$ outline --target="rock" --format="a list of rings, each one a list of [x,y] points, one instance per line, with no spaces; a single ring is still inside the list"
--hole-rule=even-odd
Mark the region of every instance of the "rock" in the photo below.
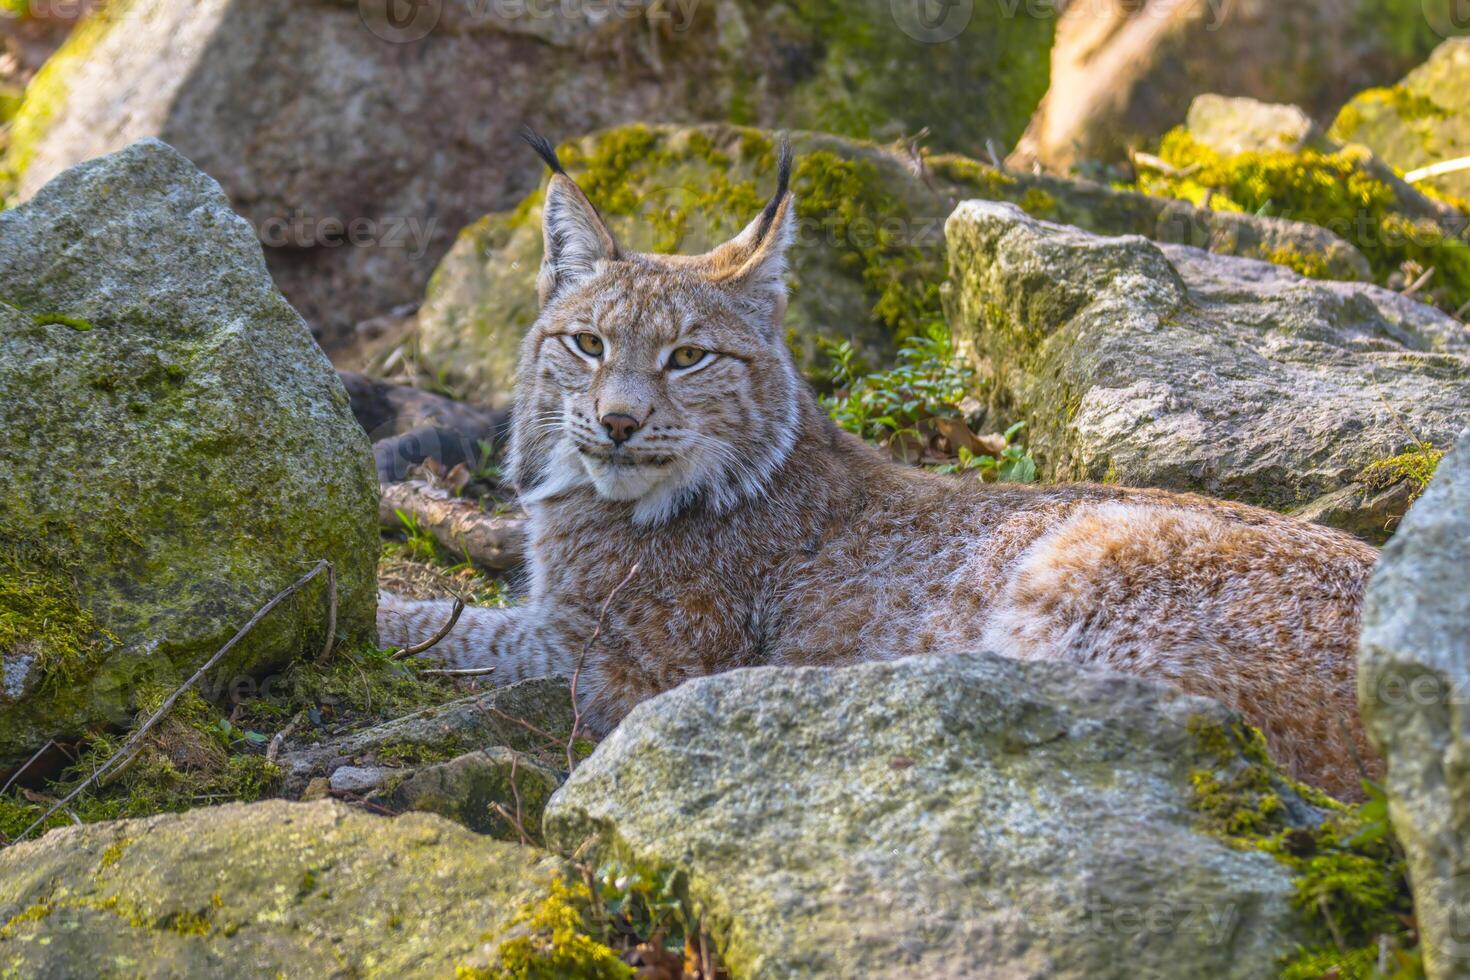
[[[364,794],[374,790],[383,785],[386,780],[395,775],[396,770],[386,767],[368,767],[344,765],[332,772],[328,780],[328,786],[331,791],[341,793]]]
[[[975,654],[918,658],[839,669],[750,668],[695,680],[637,707],[552,798],[544,823],[552,850],[685,872],[690,900],[703,909],[733,976],[1265,976],[1303,935],[1290,910],[1292,883],[1286,866],[1263,852],[1233,847],[1203,830],[1192,787],[1243,765],[1237,723],[1220,705],[1133,679],[1061,664],[1027,663]],[[1281,804],[1302,827],[1314,820],[1310,808],[1285,789]]]
[[[1444,42],[1423,65],[1413,70],[1395,86],[1364,91],[1343,107],[1332,126],[1331,134],[1340,141],[1364,144],[1380,158],[1404,172],[1470,155],[1470,67],[1470,38],[1461,37]],[[1429,178],[1418,185],[1470,200],[1470,169]]]
[[[387,821],[334,802],[297,804],[275,801],[249,805],[235,804],[137,820],[65,828],[0,852],[0,952],[9,973],[41,980],[81,976],[451,976],[458,967],[484,959],[484,950],[511,931],[511,918],[561,873],[558,863],[532,850],[479,836],[435,816],[416,813]]]
[[[529,680],[501,688],[495,688],[321,743],[290,745],[280,758],[286,795],[299,795],[313,777],[327,776],[335,767],[362,759],[371,759],[370,764],[412,765],[443,761],[488,747],[503,746],[526,752],[563,751],[521,722],[528,723],[564,745],[572,725],[570,686],[565,679],[557,677]]]
[[[1231,98],[1205,93],[1190,104],[1185,127],[1195,140],[1219,154],[1230,156],[1248,152],[1299,152],[1320,140],[1322,134],[1310,117],[1297,106],[1270,104],[1247,98]]]
[[[1384,515],[1366,495],[1357,505],[1336,495],[1349,486],[1379,483],[1383,463],[1428,444],[1446,448],[1470,418],[1470,338],[1460,323],[1430,307],[1370,285],[1311,281],[1277,266],[1129,237],[1105,238],[1035,220],[1013,206],[968,200],[946,223],[952,280],[947,293],[951,328],[989,384],[993,407],[1005,416],[1028,420],[1028,444],[1049,480],[1091,480],[1193,491],[1288,511],[1330,501],[1330,523],[1381,541]]]
[[[1414,284],[1414,294],[1453,313],[1470,299],[1470,213],[1419,191],[1363,146],[1345,146],[1311,129],[1298,108],[1203,95],[1192,107],[1187,125],[1166,134],[1158,151],[1167,169],[1140,168],[1138,186],[1150,193],[1198,202],[1208,196],[1211,207],[1248,213],[1264,212],[1328,228],[1359,248],[1371,266],[1374,280],[1401,291]]]
[[[131,693],[144,682],[172,689],[216,652],[260,607],[323,558],[336,563],[339,639],[354,644],[374,637],[377,487],[367,441],[349,413],[347,395],[299,317],[272,285],[250,227],[234,214],[218,185],[161,142],[149,140],[65,172],[22,207],[0,213],[0,482],[0,646],[8,694],[0,699],[0,772],[49,740],[132,719]],[[260,621],[204,684],[205,694],[223,693],[231,677],[271,668],[324,643],[325,576]]]
[[[1060,172],[1089,161],[1122,162],[1129,150],[1145,146],[1181,121],[1193,97],[1208,92],[1300,105],[1315,118],[1327,117],[1356,91],[1392,79],[1423,58],[1451,29],[1457,0],[1332,0],[1311,4],[1278,3],[1271,0],[1142,0],[1104,0],[1072,5],[1058,20],[1050,89],[1010,160],[1018,168],[1036,162]]]
[[[509,427],[509,412],[497,412],[406,385],[384,382],[352,371],[337,371],[349,395],[354,416],[372,441],[379,483],[391,483],[407,479],[412,468],[432,458],[447,470],[463,462],[472,472],[488,461],[488,454],[504,443]]]
[[[506,840],[519,840],[521,831],[537,834],[546,804],[561,782],[559,774],[522,754],[503,747],[491,747],[438,764],[423,767],[394,782],[373,797],[395,811],[421,811],[435,813],[475,831]],[[496,804],[520,822],[519,829],[496,809]]]
[[[1366,278],[1369,266],[1357,251],[1324,229],[1241,214],[1223,214],[1079,181],[1002,172],[963,156],[928,157],[923,174],[915,174],[913,160],[892,148],[820,134],[796,133],[795,187],[801,230],[792,253],[794,290],[787,318],[789,336],[805,370],[819,382],[830,369],[823,342],[848,339],[875,366],[890,360],[896,341],[943,317],[934,284],[943,277],[942,224],[956,200],[975,196],[1015,201],[1038,215],[1109,233],[1137,233],[1225,252],[1301,263],[1338,278]],[[726,126],[656,127],[637,125],[611,131],[562,147],[563,162],[584,186],[625,246],[640,250],[696,252],[716,244],[743,228],[775,186],[773,140],[763,131]],[[505,405],[509,399],[521,336],[537,314],[535,279],[542,253],[540,190],[511,210],[490,215],[466,229],[434,274],[420,315],[416,349],[420,367],[477,401]]]
[[[1437,474],[1385,550],[1366,594],[1359,664],[1359,694],[1366,730],[1388,763],[1387,787],[1392,825],[1407,854],[1417,919],[1423,934],[1426,970],[1433,979],[1463,976],[1470,959],[1470,858],[1463,843],[1470,838],[1470,738],[1467,734],[1467,693],[1470,689],[1470,589],[1466,588],[1470,557],[1470,434],[1467,430],[1454,450],[1440,462]]]
[[[222,183],[264,241],[276,280],[332,351],[353,341],[353,326],[418,298],[429,275],[462,226],[489,211],[509,207],[535,185],[541,165],[514,135],[527,118],[553,135],[588,132],[637,119],[684,121],[732,119],[890,138],[928,126],[945,148],[982,153],[987,139],[1007,147],[1020,133],[1046,87],[1054,17],[1020,16],[1003,0],[964,5],[943,44],[923,24],[897,24],[890,0],[831,4],[766,2],[542,4],[452,0],[404,5],[414,15],[406,30],[393,27],[398,1],[303,3],[292,0],[111,0],[102,16],[84,24],[35,81],[20,112],[5,169],[18,174],[22,199],[63,168],[150,135],[169,141]]]

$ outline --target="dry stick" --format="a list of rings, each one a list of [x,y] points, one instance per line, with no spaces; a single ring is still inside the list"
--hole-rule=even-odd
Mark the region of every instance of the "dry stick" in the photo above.
[[[1400,295],[1406,298],[1412,298],[1430,281],[1437,271],[1436,267],[1430,266],[1411,284],[1401,291]]]
[[[513,716],[501,709],[492,705],[486,709],[506,720],[522,726],[534,734],[542,738],[555,747],[560,749],[563,745],[563,741],[524,719]],[[477,700],[475,705],[480,706]]]
[[[575,747],[581,723],[581,709],[577,694],[580,677],[588,654],[601,634],[607,612],[614,598],[632,579],[639,570],[640,563],[635,563],[624,578],[608,595],[601,608],[595,628],[583,647],[571,680],[571,697],[573,712],[573,723],[566,747],[569,775],[576,768]]]
[[[105,775],[122,760],[128,759],[151,729],[167,715],[181,696],[195,684],[225,656],[256,625],[280,603],[297,592],[330,565],[326,560],[320,560],[313,569],[275,596],[255,613],[247,623],[217,652],[172,694],[160,707],[128,740],[123,747],[77,787],[22,832],[15,840],[23,840],[55,814],[68,805],[99,778]]]
[[[491,808],[501,815],[503,819],[510,823],[520,836],[522,845],[527,847],[534,846],[532,839],[524,827],[523,808],[516,781],[518,761],[518,755],[512,753],[511,760],[510,785],[515,803],[515,812],[513,816],[499,801],[492,801]]]
[[[297,712],[287,725],[275,734],[269,743],[265,757],[268,763],[274,764],[277,760],[287,738],[294,733],[306,716],[306,712],[304,709]]]
[[[420,676],[442,676],[460,678],[469,678],[485,676],[494,672],[497,668],[492,666],[484,668],[460,669],[427,669],[419,671]]]
[[[50,748],[55,744],[54,740],[48,740],[30,759],[10,776],[0,789],[0,795],[4,795],[26,770],[33,764]]]
[[[454,608],[446,624],[433,636],[421,643],[403,649],[392,655],[392,660],[400,660],[426,652],[444,639],[452,630],[464,609],[465,604],[462,598],[456,595]]]
[[[317,660],[317,664],[324,664],[330,659],[335,647],[338,604],[337,584],[334,563],[327,561],[327,585],[329,597],[329,605],[327,631],[323,649]]]

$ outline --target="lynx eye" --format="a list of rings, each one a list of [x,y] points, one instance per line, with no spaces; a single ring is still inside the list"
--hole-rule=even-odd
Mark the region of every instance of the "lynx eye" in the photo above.
[[[678,347],[671,353],[669,361],[670,366],[679,369],[683,369],[692,367],[704,360],[709,355],[706,350],[690,346]]]
[[[598,358],[603,355],[605,347],[603,340],[595,334],[585,332],[574,335],[574,341],[578,349],[584,354],[590,357]]]

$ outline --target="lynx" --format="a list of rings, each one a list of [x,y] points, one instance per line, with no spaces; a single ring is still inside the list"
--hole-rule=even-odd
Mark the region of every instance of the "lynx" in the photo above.
[[[527,135],[552,170],[544,201],[544,259],[537,282],[542,312],[522,343],[508,468],[529,516],[528,598],[509,609],[471,608],[430,655],[455,668],[495,668],[495,683],[574,671],[580,659],[579,703],[592,726],[607,730],[639,702],[697,676],[757,665],[844,665],[877,659],[981,649],[1024,660],[1061,660],[1152,678],[1225,702],[1262,730],[1276,759],[1294,776],[1345,798],[1359,792],[1359,759],[1377,767],[1356,716],[1354,659],[1361,598],[1377,552],[1344,534],[1256,508],[1184,494],[1101,485],[1022,486],[937,475],[894,462],[833,424],[799,374],[784,341],[786,253],[796,233],[790,149],[782,144],[776,194],[740,235],[699,257],[626,253],[544,140]],[[385,594],[378,614],[382,641],[404,646],[435,633],[447,619],[447,603],[407,601]]]

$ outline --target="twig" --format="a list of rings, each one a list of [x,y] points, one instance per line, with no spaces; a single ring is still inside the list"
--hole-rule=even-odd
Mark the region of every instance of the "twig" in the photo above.
[[[561,748],[563,743],[561,739],[554,736],[544,730],[524,719],[516,717],[495,706],[487,706],[487,710],[506,720],[522,726],[545,740],[553,746]],[[476,701],[477,706],[483,707]]]
[[[306,716],[306,712],[304,709],[297,712],[295,716],[279,731],[273,736],[267,748],[266,761],[272,764],[276,762],[287,738],[294,733]]]
[[[4,795],[24,772],[33,764],[50,748],[55,744],[54,740],[48,740],[32,757],[9,777],[0,789],[0,796]]]
[[[1003,171],[1004,167],[993,139],[987,138],[985,142],[985,149],[994,168],[999,171]]]
[[[634,563],[624,578],[608,595],[601,608],[595,628],[583,647],[571,680],[571,697],[573,712],[573,722],[566,746],[569,774],[574,771],[576,766],[575,747],[581,724],[581,709],[578,697],[578,688],[581,674],[590,650],[601,634],[607,612],[614,598],[633,578],[639,570],[640,563]]]
[[[1407,172],[1404,177],[1405,182],[1412,184],[1423,180],[1456,172],[1463,170],[1470,169],[1470,156],[1467,156],[1434,164]]]
[[[277,594],[254,614],[249,621],[163,703],[126,742],[123,747],[67,795],[22,832],[15,840],[23,840],[55,814],[73,801],[99,778],[105,775],[119,762],[130,758],[145,737],[159,721],[165,717],[182,695],[194,685],[229,653],[244,636],[280,603],[300,590],[330,565],[326,560],[320,560],[314,568],[291,585]]]
[[[509,780],[515,806],[514,814],[510,813],[499,801],[491,801],[490,806],[515,829],[520,837],[522,845],[529,847],[534,846],[534,841],[524,827],[523,808],[516,781],[518,765],[518,754],[512,752],[511,759],[511,770]],[[482,748],[482,752],[489,752]]]
[[[392,655],[392,660],[401,660],[424,653],[439,643],[450,633],[460,617],[465,607],[464,600],[456,595],[453,610],[446,624],[434,635],[424,642],[405,648]]]
[[[1340,930],[1331,914],[1327,898],[1324,894],[1318,898],[1318,907],[1340,952],[1346,953],[1348,949]]]
[[[1411,284],[1401,291],[1400,295],[1406,298],[1410,298],[1414,296],[1430,281],[1437,271],[1436,267],[1430,266]]]
[[[327,585],[329,600],[328,619],[326,637],[322,651],[317,660],[317,664],[325,664],[330,658],[334,650],[336,641],[336,629],[338,609],[338,600],[337,583],[334,564],[328,560],[327,565]]]
[[[427,669],[419,671],[420,675],[426,675],[467,678],[485,676],[494,672],[497,668],[493,666],[485,668],[465,669]]]

